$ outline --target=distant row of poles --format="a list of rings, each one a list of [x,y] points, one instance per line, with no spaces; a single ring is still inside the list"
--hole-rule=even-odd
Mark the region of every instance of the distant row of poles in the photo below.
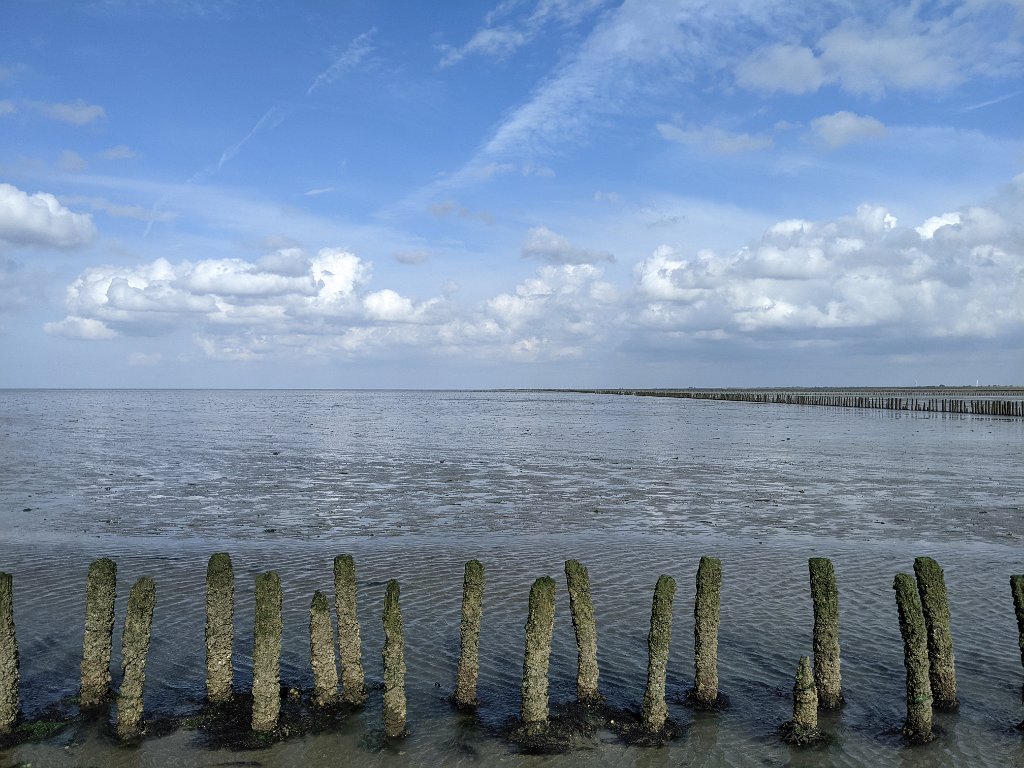
[[[765,390],[671,390],[649,389],[609,389],[577,390],[567,391],[591,394],[606,394],[762,403],[890,410],[950,414],[995,416],[1004,417],[1024,417],[1024,399],[974,399],[949,397],[941,398],[902,394],[886,395],[872,395],[843,392],[808,392]]]
[[[134,740],[144,735],[143,690],[156,596],[154,580],[139,578],[130,591],[122,638],[122,681],[115,697],[110,686],[117,566],[110,558],[93,561],[88,572],[79,701],[81,711],[104,709],[116,697],[116,731],[121,739]],[[932,740],[932,709],[955,710],[959,706],[947,594],[942,568],[930,557],[917,557],[913,574],[897,573],[894,582],[906,671],[906,717],[902,732],[912,744]],[[356,605],[356,572],[353,557],[341,554],[333,562],[338,656],[327,596],[318,590],[312,597],[309,624],[313,707],[362,706],[367,699]],[[838,589],[832,562],[824,557],[809,559],[810,590],[813,607],[813,668],[809,657],[800,657],[794,688],[793,718],[782,726],[782,739],[793,744],[813,744],[828,737],[818,730],[818,709],[838,709],[843,703],[840,664]],[[283,630],[281,582],[273,571],[256,576],[252,682],[251,730],[271,733],[278,725],[281,707],[280,660]],[[540,577],[531,586],[528,604],[518,733],[529,737],[543,734],[549,726],[548,675],[554,623],[556,584],[550,577]],[[233,700],[234,576],[230,555],[218,552],[209,559],[206,584],[206,693],[209,704],[223,704]],[[697,571],[694,607],[694,683],[686,703],[701,710],[722,707],[717,668],[722,566],[717,558],[701,557]],[[655,586],[649,631],[647,677],[639,719],[644,732],[659,735],[667,726],[666,680],[676,582],[663,574]],[[404,636],[398,581],[386,584],[383,612],[383,725],[386,738],[400,738],[406,731]],[[576,560],[565,562],[565,573],[578,652],[577,701],[586,707],[600,704],[596,621],[587,569]],[[476,708],[485,576],[481,562],[472,560],[465,564],[460,630],[460,651],[452,702],[463,710]],[[19,723],[19,659],[14,623],[12,575],[0,572],[0,736],[9,737]],[[1010,582],[1024,666],[1024,575],[1013,575]]]

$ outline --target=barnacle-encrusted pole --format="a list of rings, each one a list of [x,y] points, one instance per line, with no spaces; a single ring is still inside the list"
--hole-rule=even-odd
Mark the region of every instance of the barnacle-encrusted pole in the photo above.
[[[575,560],[569,560],[564,564],[570,601],[571,612],[578,650],[577,699],[580,704],[590,704],[600,702],[601,698],[598,690],[599,674],[597,659],[597,637],[595,617],[588,572],[585,566]]]
[[[310,639],[311,661],[314,683],[312,701],[315,706],[322,707],[335,703],[338,699],[338,677],[333,628],[331,623],[329,601],[322,591],[315,591],[310,608]]]
[[[7,573],[0,573],[0,735],[10,734],[19,715],[19,658],[13,613],[13,576]]]
[[[206,617],[205,636],[206,658],[206,687],[208,701],[215,703],[222,703],[232,699],[233,667],[232,661],[233,643],[234,578],[230,556],[226,553],[215,553],[209,558],[206,583]]]
[[[904,735],[911,743],[924,743],[932,740],[932,696],[929,678],[929,668],[926,625],[914,578],[908,574],[900,573],[895,576],[893,587],[895,591],[901,632],[904,644],[904,659],[907,677],[906,682],[907,715],[903,728]]]
[[[335,602],[338,625],[339,647],[342,687],[342,697],[345,702],[354,706],[363,704],[367,695],[365,690],[364,673],[361,658],[360,626],[357,614],[356,595],[356,578],[354,558],[350,555],[338,555],[334,561]]]
[[[804,656],[800,658],[793,691],[793,719],[782,726],[783,740],[792,745],[807,745],[822,741],[824,737],[817,727],[817,713],[819,702],[816,684],[808,657]]]
[[[552,644],[555,604],[555,581],[547,576],[536,579],[530,591],[526,632],[521,700],[521,720],[528,734],[540,734],[546,729],[548,722],[548,668]]]
[[[956,710],[958,706],[955,666],[948,599],[943,570],[935,560],[929,557],[918,557],[913,564],[926,627],[930,671],[929,675],[934,707],[941,710]]]
[[[279,576],[271,571],[259,575],[256,579],[252,693],[253,703],[251,728],[255,731],[270,731],[276,727],[280,710],[280,657],[283,631],[282,612],[283,597]]]
[[[404,659],[404,633],[399,601],[400,592],[398,580],[391,580],[387,583],[383,615],[384,637],[384,647],[382,652],[384,675],[383,706],[383,718],[385,735],[389,738],[401,737],[406,731],[407,705],[404,683],[406,667]]]
[[[814,664],[813,669],[818,705],[824,709],[838,709],[843,703],[841,688],[839,632],[839,605],[835,574],[832,562],[826,558],[809,558],[810,587],[813,605],[814,624],[813,637]]]
[[[690,703],[700,708],[712,708],[717,705],[719,697],[717,663],[718,635],[720,616],[720,593],[722,581],[722,568],[720,559],[705,556],[700,559],[696,580],[696,594],[694,611],[695,665],[694,687],[687,698]]]
[[[477,687],[479,672],[479,646],[485,578],[484,569],[481,563],[474,559],[465,563],[460,632],[460,654],[457,672],[456,689],[453,698],[455,704],[461,708],[471,708],[477,705]]]
[[[647,672],[647,681],[641,712],[643,729],[651,733],[658,733],[664,728],[667,715],[666,690],[667,667],[671,635],[673,602],[676,586],[675,581],[671,576],[661,575],[657,582],[652,603],[651,621],[648,638],[649,658]]]
[[[132,739],[141,734],[145,677],[145,667],[151,636],[153,614],[156,601],[155,583],[152,578],[144,577],[137,581],[130,592],[122,638],[122,663],[123,677],[117,700],[117,734],[122,739]]]
[[[86,612],[81,669],[80,708],[87,709],[96,707],[109,700],[111,677],[110,672],[116,588],[116,564],[108,558],[102,558],[91,563],[88,574],[86,592]]]

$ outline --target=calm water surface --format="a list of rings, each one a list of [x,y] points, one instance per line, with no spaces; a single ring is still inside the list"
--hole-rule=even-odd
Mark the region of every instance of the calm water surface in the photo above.
[[[76,692],[87,564],[100,555],[118,560],[120,620],[130,584],[144,574],[156,578],[158,596],[145,699],[147,717],[194,713],[203,695],[203,606],[206,559],[215,551],[231,552],[236,572],[236,685],[251,681],[252,578],[268,568],[280,572],[285,594],[284,683],[309,689],[308,608],[314,589],[333,594],[331,562],[341,552],[356,556],[364,664],[371,682],[380,682],[381,610],[385,581],[400,579],[405,626],[410,736],[382,752],[372,746],[380,725],[380,691],[337,732],[288,740],[266,750],[237,752],[207,748],[195,732],[181,731],[124,749],[97,728],[77,727],[48,742],[0,751],[0,766],[352,765],[357,766],[981,765],[1024,765],[1020,662],[1008,578],[1024,571],[1024,422],[1003,419],[653,398],[525,393],[238,391],[0,391],[0,569],[13,574],[24,711],[30,716]],[[551,670],[551,702],[569,702],[574,696],[576,653],[561,567],[572,556],[589,566],[597,615],[602,691],[612,706],[637,709],[643,694],[650,603],[655,581],[664,572],[678,580],[669,671],[670,716],[682,726],[682,736],[661,749],[628,748],[603,731],[580,751],[555,757],[523,756],[494,733],[518,708],[526,600],[532,579],[547,573],[560,582]],[[962,710],[936,719],[942,736],[926,748],[906,749],[898,736],[904,709],[902,650],[891,583],[921,553],[940,560],[949,586]],[[792,679],[799,656],[812,652],[806,559],[832,557],[839,581],[845,710],[822,720],[838,741],[825,751],[792,751],[777,740],[777,728],[790,714]],[[679,703],[692,681],[692,598],[697,561],[704,553],[722,558],[724,574],[719,659],[721,686],[732,706],[720,715],[695,714]],[[457,716],[445,701],[454,684],[463,563],[474,556],[488,569],[481,651],[480,709],[476,719]],[[118,677],[120,624],[115,629],[115,682]]]

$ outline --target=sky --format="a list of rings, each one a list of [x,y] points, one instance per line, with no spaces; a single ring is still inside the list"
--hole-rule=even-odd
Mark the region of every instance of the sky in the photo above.
[[[0,0],[0,387],[273,387],[364,388],[866,386],[1024,384],[1024,4],[1019,0],[800,2],[749,0],[502,0],[487,2],[220,2],[213,0]]]

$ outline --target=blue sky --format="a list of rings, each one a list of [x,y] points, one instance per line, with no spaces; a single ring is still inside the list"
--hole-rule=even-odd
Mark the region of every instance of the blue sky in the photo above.
[[[1018,1],[844,2],[509,0],[494,3],[102,1],[73,3],[24,0],[0,8],[0,386],[110,386],[377,387],[891,385],[1024,382],[1024,6]]]

